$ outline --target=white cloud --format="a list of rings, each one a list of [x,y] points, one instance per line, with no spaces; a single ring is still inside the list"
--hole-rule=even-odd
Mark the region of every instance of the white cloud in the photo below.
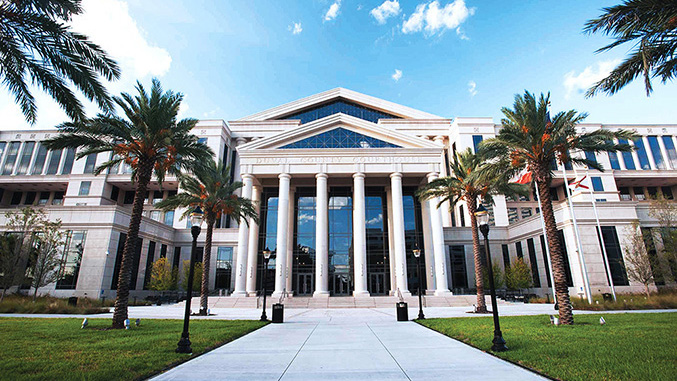
[[[122,74],[119,80],[105,84],[110,94],[115,95],[123,91],[133,93],[136,80],[140,80],[144,85],[149,86],[148,77],[160,77],[167,73],[171,65],[172,59],[168,51],[149,42],[145,34],[130,15],[127,3],[120,0],[83,0],[84,13],[73,18],[72,29],[88,36],[90,40],[103,48],[120,66]],[[51,128],[69,119],[56,102],[40,88],[31,85],[31,91],[35,98],[38,109],[38,119],[35,128]],[[0,113],[3,117],[0,129],[20,129],[28,126],[13,97],[3,87],[0,91]],[[93,116],[98,112],[97,106],[79,94],[88,115]],[[184,112],[188,109],[182,106]]]
[[[403,74],[401,70],[397,69],[396,69],[394,73],[391,77],[396,82],[398,82],[401,78]]]
[[[338,15],[340,8],[341,4],[341,0],[336,0],[330,7],[326,13],[324,17],[325,22],[326,21],[330,21],[336,18]]]
[[[474,14],[476,8],[468,8],[463,0],[456,0],[440,8],[440,3],[436,0],[429,3],[419,4],[416,8],[415,12],[408,17],[402,24],[402,32],[406,34],[414,33],[423,31],[426,36],[431,36],[445,31],[449,29],[456,29],[457,34],[463,39],[468,39],[460,29],[460,25],[466,21],[468,17]]]
[[[383,219],[383,214],[381,213],[379,213],[379,215],[373,218],[366,221],[366,225],[374,225],[380,223]]]
[[[471,80],[471,81],[468,82],[468,91],[470,95],[471,98],[475,96],[477,93],[478,92],[476,88],[477,86],[475,82]]]
[[[293,25],[288,26],[288,30],[292,32],[293,35],[297,35],[301,33],[303,29],[302,30],[302,26],[301,22],[296,23],[295,21],[293,24]]]
[[[565,96],[568,99],[574,91],[579,94],[584,93],[595,83],[606,77],[622,60],[612,60],[610,61],[600,61],[595,65],[586,67],[581,73],[577,74],[575,70],[565,74],[563,83],[567,92]]]
[[[398,0],[386,0],[379,6],[371,10],[370,13],[376,20],[378,24],[382,25],[386,22],[388,18],[396,16],[400,13],[401,9]]]

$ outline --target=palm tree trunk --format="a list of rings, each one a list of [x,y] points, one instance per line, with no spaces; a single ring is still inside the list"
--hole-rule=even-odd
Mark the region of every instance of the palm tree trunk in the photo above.
[[[556,220],[554,215],[550,192],[550,184],[549,173],[544,169],[533,171],[537,180],[538,190],[542,204],[542,211],[546,229],[546,237],[550,251],[552,266],[553,276],[555,284],[555,291],[559,308],[559,318],[560,324],[570,325],[574,322],[566,276],[565,264],[562,250],[557,232]]]
[[[199,312],[200,315],[207,315],[208,308],[209,279],[211,256],[213,229],[215,222],[215,216],[213,212],[207,212],[207,226],[206,239],[203,257],[203,268],[201,286],[200,311]]]
[[[472,199],[468,199],[466,203],[470,217],[471,228],[473,244],[473,251],[475,270],[475,279],[477,295],[476,313],[487,313],[487,309],[485,299],[485,295],[483,285],[483,264],[480,251],[480,243],[477,223],[475,214],[477,198],[472,196]]]
[[[131,273],[133,266],[134,255],[136,248],[143,209],[143,204],[147,191],[147,187],[152,175],[153,163],[139,163],[136,182],[136,186],[131,217],[124,248],[123,250],[120,270],[118,278],[117,292],[114,309],[112,328],[117,329],[124,329],[124,322],[128,317],[128,302],[131,277]]]

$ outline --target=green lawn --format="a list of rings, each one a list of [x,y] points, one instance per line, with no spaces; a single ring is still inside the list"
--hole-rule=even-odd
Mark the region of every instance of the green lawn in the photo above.
[[[501,317],[501,326],[509,351],[496,354],[500,357],[536,370],[556,379],[567,380],[677,380],[677,313],[621,314],[576,315],[574,326],[552,326],[547,315],[533,316]],[[493,336],[493,322],[491,317],[468,317],[470,318],[430,319],[417,322],[423,325],[488,352]],[[603,327],[599,323],[600,316],[604,317],[606,323]]]
[[[0,318],[1,351],[0,362],[0,380],[69,380],[76,379],[99,380],[130,380],[144,378],[167,367],[191,359],[190,355],[178,354],[174,352],[182,330],[183,321],[146,319],[141,321],[141,325],[128,330],[100,330],[111,325],[110,319],[90,319],[87,329],[80,329],[82,319],[46,319]],[[190,334],[194,356],[214,347],[231,341],[265,325],[258,321],[192,320],[190,326]]]

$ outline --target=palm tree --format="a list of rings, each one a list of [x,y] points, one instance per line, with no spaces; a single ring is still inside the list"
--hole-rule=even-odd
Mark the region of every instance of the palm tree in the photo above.
[[[248,218],[251,218],[258,223],[258,216],[254,205],[251,200],[236,195],[235,191],[244,185],[240,182],[231,182],[229,167],[224,166],[220,161],[218,165],[211,158],[206,164],[194,169],[194,176],[181,175],[179,179],[181,192],[157,204],[156,207],[165,210],[173,210],[179,208],[188,208],[182,217],[187,217],[197,205],[204,211],[207,228],[203,264],[200,306],[200,315],[206,315],[208,306],[209,278],[209,270],[211,254],[213,231],[216,221],[223,215],[232,216],[241,221],[248,223]]]
[[[484,293],[483,280],[484,261],[480,252],[480,243],[475,213],[477,208],[477,204],[480,199],[488,203],[493,203],[492,195],[501,194],[511,195],[516,194],[523,194],[527,192],[527,188],[517,184],[508,183],[509,178],[505,175],[510,171],[497,171],[495,166],[491,167],[486,165],[485,152],[481,148],[476,154],[469,148],[464,151],[455,153],[450,164],[451,172],[450,176],[437,179],[427,184],[416,192],[421,201],[439,197],[440,201],[438,207],[444,202],[448,200],[452,209],[458,202],[465,201],[469,213],[472,234],[475,271],[475,280],[477,292],[477,299],[476,312],[481,313],[487,313]]]
[[[143,211],[143,202],[153,173],[161,186],[166,174],[179,175],[181,171],[194,167],[211,159],[213,152],[190,132],[197,122],[197,119],[184,119],[177,121],[177,114],[184,95],[170,91],[163,92],[161,85],[157,79],[153,79],[150,95],[138,81],[136,88],[139,94],[134,97],[126,93],[112,99],[124,112],[127,119],[113,115],[102,115],[79,122],[68,122],[59,126],[60,134],[44,142],[49,149],[80,148],[76,158],[81,158],[91,154],[109,152],[112,158],[95,169],[95,174],[99,174],[108,168],[118,165],[124,161],[131,167],[135,192],[130,222],[127,237],[123,251],[113,318],[113,328],[124,328],[124,322],[127,318],[128,300],[133,258]]]
[[[600,32],[606,35],[612,35],[616,41],[597,50],[597,52],[603,52],[628,42],[634,43],[634,49],[626,59],[621,63],[605,78],[594,84],[588,91],[586,96],[590,97],[601,91],[611,95],[615,93],[639,76],[643,74],[647,97],[652,92],[651,78],[660,78],[663,84],[677,75],[677,57],[675,53],[677,46],[677,0],[625,0],[622,4],[610,7],[603,8],[604,13],[597,18],[588,21],[585,26],[584,31],[589,34]]]
[[[557,113],[551,121],[548,109],[550,95],[541,95],[538,100],[526,90],[524,96],[516,95],[513,109],[503,108],[502,128],[495,138],[483,141],[483,148],[502,164],[502,170],[508,164],[513,173],[525,169],[531,172],[541,199],[543,216],[546,228],[546,236],[550,251],[555,287],[559,308],[560,321],[564,324],[573,324],[573,320],[567,284],[564,259],[558,236],[550,193],[550,187],[553,174],[551,169],[554,162],[580,164],[602,171],[602,166],[598,163],[569,153],[588,151],[596,153],[601,152],[631,151],[631,147],[626,144],[614,144],[613,139],[629,139],[635,137],[631,131],[612,131],[600,129],[590,132],[577,132],[576,125],[586,118],[587,114],[573,110]]]
[[[99,75],[109,81],[119,78],[120,70],[116,62],[109,57],[106,52],[97,45],[89,41],[86,36],[72,31],[68,23],[74,15],[82,14],[81,0],[11,0],[0,2],[0,80],[14,96],[28,122],[34,124],[37,119],[37,106],[26,79],[29,74],[31,82],[38,85],[54,99],[72,120],[82,120],[86,117],[82,104],[69,88],[69,81],[90,100],[96,101],[101,109],[109,113],[113,108],[113,103],[103,84],[99,80]]]

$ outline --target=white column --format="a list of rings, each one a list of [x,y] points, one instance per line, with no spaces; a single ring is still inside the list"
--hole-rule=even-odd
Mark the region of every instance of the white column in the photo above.
[[[316,176],[316,251],[315,287],[313,297],[325,297],[329,296],[328,283],[328,198],[327,174],[319,172]]]
[[[234,290],[231,296],[246,296],[246,272],[249,237],[250,226],[243,220],[239,222],[238,240],[237,259]],[[243,198],[251,199],[252,195],[253,183],[254,177],[250,174],[243,174],[242,177],[243,182],[242,195]]]
[[[286,266],[287,268],[285,278],[286,276],[286,284],[285,288],[287,292],[291,295],[293,293],[292,280],[293,273],[292,272],[293,261],[294,243],[293,235],[295,218],[295,187],[290,187],[289,198],[290,202],[289,211],[288,225],[287,231],[289,235],[287,241],[287,259]]]
[[[367,287],[367,273],[366,264],[367,260],[366,241],[366,228],[365,181],[365,177],[364,173],[356,173],[352,175],[354,179],[353,200],[353,231],[354,285],[354,296],[370,296]]]
[[[283,173],[278,176],[279,181],[278,209],[277,214],[278,218],[277,223],[276,252],[275,289],[272,296],[277,297],[281,296],[286,287],[286,272],[288,232],[288,226],[290,201],[289,197],[290,191],[290,183],[291,175]]]
[[[259,226],[251,217],[249,220],[249,235],[246,283],[246,292],[248,296],[256,296],[256,291],[257,267],[259,235]],[[253,188],[252,199],[257,215],[260,215],[261,186],[254,186]]]
[[[436,281],[435,290],[435,295],[450,295],[446,273],[446,255],[444,245],[444,235],[441,220],[440,209],[436,206],[439,202],[439,198],[432,198],[428,201],[431,220],[431,224],[435,262]],[[431,182],[438,178],[438,174],[433,172],[427,175],[428,181]]]
[[[403,205],[402,182],[402,174],[397,172],[390,175],[391,180],[393,212],[393,233],[394,251],[396,276],[396,291],[398,288],[402,295],[411,295],[408,288],[406,261],[406,252],[404,228],[404,214]]]
[[[637,170],[641,170],[643,169],[640,164],[640,162],[636,149],[633,149],[631,152],[635,166],[636,171]],[[629,141],[628,139],[629,144],[634,148],[636,148],[634,141],[630,139]]]
[[[626,170],[625,161],[624,162],[623,152],[617,152],[616,154],[618,158],[620,170]],[[619,144],[621,143],[616,139],[614,139],[614,143]]]
[[[447,172],[447,156],[444,154],[447,152],[447,148],[444,143],[445,136],[438,135],[433,138],[434,142],[444,147],[443,154],[442,152],[441,159],[442,164],[441,167],[440,176],[445,177],[450,175]],[[441,211],[442,223],[443,227],[452,227],[451,218],[450,205],[448,201],[445,201],[441,207]],[[432,287],[431,285],[428,287]]]
[[[394,251],[395,253],[394,245],[393,222],[393,204],[392,191],[390,187],[386,187],[387,220],[388,238],[388,250],[389,279],[390,289],[389,291],[391,295],[395,295],[396,291],[396,269]]]
[[[422,202],[421,204],[424,246],[423,250],[425,262],[425,266],[424,270],[426,277],[427,288],[426,293],[433,293],[435,285],[434,248],[433,250],[432,235],[430,217],[429,202]]]

